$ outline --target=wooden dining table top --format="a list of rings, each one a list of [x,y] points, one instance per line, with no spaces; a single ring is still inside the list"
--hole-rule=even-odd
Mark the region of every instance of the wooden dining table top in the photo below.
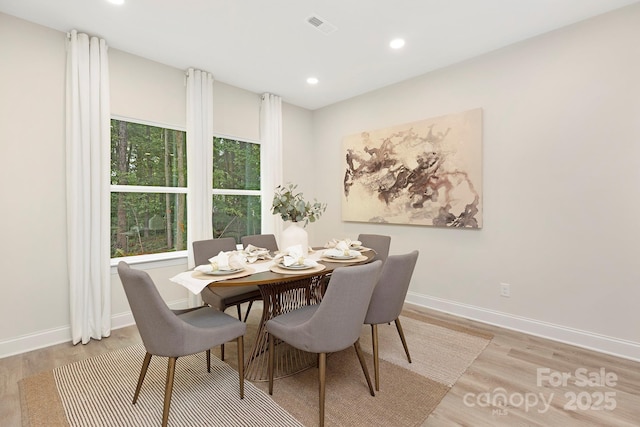
[[[243,277],[213,282],[208,285],[210,287],[222,287],[237,286],[262,285],[278,283],[284,283],[327,274],[338,268],[343,267],[361,264],[365,264],[372,261],[376,254],[374,250],[367,250],[360,253],[367,258],[349,262],[333,262],[321,257],[317,262],[326,267],[320,271],[314,270],[307,272],[297,272],[294,274],[286,274],[269,271],[257,272],[247,276]]]

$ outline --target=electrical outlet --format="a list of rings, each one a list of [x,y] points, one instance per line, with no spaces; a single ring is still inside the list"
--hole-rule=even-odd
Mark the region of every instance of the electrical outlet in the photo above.
[[[505,283],[501,283],[500,286],[500,295],[503,297],[510,297],[510,284]]]

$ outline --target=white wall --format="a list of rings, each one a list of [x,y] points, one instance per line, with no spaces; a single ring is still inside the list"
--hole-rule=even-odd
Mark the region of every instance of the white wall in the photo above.
[[[65,34],[51,30],[0,14],[0,144],[2,156],[0,171],[0,193],[2,204],[0,211],[0,222],[3,226],[2,241],[0,245],[0,293],[0,341],[38,331],[54,329],[69,324],[68,290],[59,285],[68,281],[66,260],[65,171],[65,151],[63,135],[65,122],[64,113]]]
[[[313,153],[312,112],[302,108],[283,103],[283,139],[284,143],[283,158],[283,184],[293,183],[298,185],[298,190],[304,194],[305,200],[312,201],[317,192],[315,188],[318,180],[317,171],[319,167]],[[322,238],[316,234],[316,223],[305,226],[309,236],[309,244],[313,246],[324,245]]]
[[[640,71],[640,5],[635,5],[390,87],[360,96],[314,112],[314,160],[332,180],[319,182],[315,190],[318,198],[329,202],[329,210],[316,227],[325,238],[351,236],[364,231],[392,235],[392,254],[419,248],[420,256],[410,289],[412,302],[640,359],[640,295],[637,242],[640,237]],[[342,138],[354,133],[477,108],[483,108],[484,227],[480,230],[466,230],[340,222],[340,192],[345,165],[341,146]],[[511,298],[499,297],[499,283],[511,283]]]

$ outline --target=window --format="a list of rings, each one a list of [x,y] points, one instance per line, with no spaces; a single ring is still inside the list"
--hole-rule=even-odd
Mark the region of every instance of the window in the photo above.
[[[118,257],[186,250],[186,208],[187,178],[186,149],[186,135],[184,131],[114,119],[111,119],[111,257]]]
[[[111,119],[111,258],[180,251],[187,250],[187,213],[186,209],[187,177],[186,135],[184,131],[117,119]],[[215,137],[213,143],[213,201],[212,224],[214,237],[234,237],[238,243],[243,235],[259,234],[261,228],[260,166],[260,144],[223,137]]]
[[[215,137],[213,143],[213,237],[234,237],[239,244],[241,236],[261,233],[260,163],[260,144],[221,137]]]

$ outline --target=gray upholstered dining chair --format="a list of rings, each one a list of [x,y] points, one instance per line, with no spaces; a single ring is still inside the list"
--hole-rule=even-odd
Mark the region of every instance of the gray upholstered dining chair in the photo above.
[[[390,248],[391,236],[372,234],[360,234],[357,239],[361,242],[363,246],[373,249],[376,253],[374,260],[380,260],[384,263],[388,256]]]
[[[225,311],[229,307],[236,306],[238,318],[242,320],[241,309],[241,305],[246,302],[249,303],[244,320],[246,321],[254,301],[262,299],[258,286],[243,286],[241,287],[221,287],[215,288],[205,287],[200,294],[205,303],[221,311]],[[193,242],[194,259],[196,266],[201,265],[205,265],[209,263],[209,259],[217,255],[221,251],[231,251],[236,250],[236,243],[235,239],[231,237],[220,238],[196,241]]]
[[[249,302],[244,320],[246,322],[254,301],[262,299],[258,286],[239,286],[237,287],[218,287],[214,288],[206,287],[201,291],[201,296],[204,303],[222,312],[223,312],[229,307],[236,306],[238,319],[242,320],[241,305],[246,302]],[[196,266],[209,264],[209,259],[217,255],[221,251],[231,251],[236,250],[236,240],[232,237],[228,237],[194,241],[192,245],[194,254],[194,261]],[[220,345],[221,360],[225,359],[224,343]]]
[[[273,395],[273,381],[275,338],[280,339],[301,350],[318,354],[319,380],[319,414],[320,426],[324,426],[326,354],[341,351],[353,345],[359,360],[371,394],[375,395],[359,343],[359,337],[372,293],[377,282],[382,264],[380,260],[368,264],[338,268],[333,271],[327,291],[320,303],[303,307],[276,317],[266,322],[266,327],[269,337],[268,363],[269,393]]]
[[[122,260],[118,265],[118,272],[133,314],[136,324],[144,345],[146,352],[132,403],[136,404],[152,356],[169,357],[166,381],[162,425],[167,426],[171,400],[176,361],[180,357],[206,351],[207,371],[210,372],[210,349],[231,340],[236,340],[238,348],[238,363],[240,398],[244,398],[244,350],[243,337],[246,331],[245,323],[210,307],[203,307],[181,310],[170,310],[163,300],[150,276],[144,271],[132,269]]]
[[[250,244],[254,246],[267,249],[273,253],[278,252],[279,248],[274,234],[258,234],[256,235],[250,235],[241,237],[241,241],[242,245],[246,248]]]
[[[394,322],[403,345],[408,360],[411,364],[411,358],[399,318],[406,296],[412,275],[418,258],[419,252],[415,250],[406,254],[389,256],[383,266],[379,279],[372,296],[364,323],[371,325],[374,366],[374,371],[376,390],[379,390],[379,371],[378,324]]]

